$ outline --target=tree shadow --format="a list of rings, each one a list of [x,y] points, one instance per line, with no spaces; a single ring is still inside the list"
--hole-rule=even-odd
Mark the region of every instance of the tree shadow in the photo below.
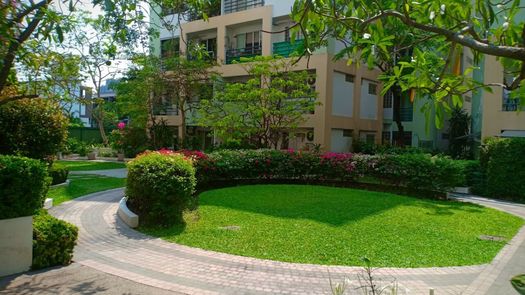
[[[201,194],[199,200],[199,206],[214,206],[249,212],[282,218],[297,219],[307,219],[332,225],[339,226],[373,216],[400,206],[409,206],[415,209],[420,208],[429,210],[431,215],[453,215],[460,212],[481,213],[482,207],[474,204],[451,201],[426,200],[386,193],[343,188],[308,185],[254,185],[250,186],[241,186],[218,189]]]

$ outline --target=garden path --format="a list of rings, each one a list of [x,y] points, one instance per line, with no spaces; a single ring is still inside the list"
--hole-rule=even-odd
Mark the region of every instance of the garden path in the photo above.
[[[256,259],[208,251],[175,244],[144,235],[126,226],[116,215],[119,200],[123,195],[123,189],[116,189],[79,198],[54,208],[50,211],[53,215],[78,225],[80,229],[79,239],[74,258],[77,263],[114,275],[154,287],[191,294],[330,294],[330,278],[334,283],[341,282],[346,278],[354,281],[361,268],[354,267],[328,266],[288,263]],[[525,228],[503,250],[491,264],[464,267],[426,268],[409,269],[393,268],[384,268],[376,270],[375,275],[386,279],[394,277],[413,294],[428,294],[430,288],[434,288],[437,294],[460,294],[466,291],[470,294],[515,294],[513,293],[488,293],[491,286],[501,282],[499,276],[504,276],[503,270],[515,264],[514,258],[523,245],[525,238]],[[493,203],[480,199],[464,199],[507,210],[525,216],[525,209],[506,204]],[[490,278],[490,283],[483,283]]]
[[[120,178],[126,178],[127,176],[127,171],[126,167],[121,169],[113,169],[101,170],[81,171],[70,171],[70,174],[75,175],[87,175],[85,174],[93,175],[97,175],[109,177]]]

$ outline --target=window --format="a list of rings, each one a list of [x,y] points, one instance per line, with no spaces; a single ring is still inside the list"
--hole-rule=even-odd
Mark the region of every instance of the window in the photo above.
[[[215,38],[209,38],[211,39],[201,40],[200,42],[200,46],[206,50],[208,52],[209,58],[214,59],[216,54],[217,43],[217,39]]]
[[[354,83],[354,76],[349,74],[345,74],[345,81],[350,83]]]
[[[368,86],[368,94],[372,95],[376,95],[377,93],[377,84],[373,83],[369,83]]]
[[[464,98],[465,102],[471,102],[472,99],[471,96],[466,95]]]
[[[403,142],[405,146],[411,146],[412,144],[412,132],[408,131],[404,131],[403,134]],[[392,137],[394,142],[398,142],[399,136],[399,132],[397,131],[393,131],[392,133]]]
[[[388,91],[383,98],[383,108],[392,108],[393,106],[393,93],[390,91]]]
[[[179,55],[180,51],[179,50],[180,40],[177,36],[177,38],[173,38],[164,40],[161,40],[161,50],[160,48],[161,53],[161,57],[171,57]]]
[[[286,26],[285,29],[285,40],[286,42],[290,42],[290,31],[288,26]]]
[[[349,129],[343,129],[343,137],[352,137],[353,133],[353,130]]]
[[[263,0],[224,0],[224,12],[225,14],[232,13],[245,10],[252,8],[253,8],[265,5]]]

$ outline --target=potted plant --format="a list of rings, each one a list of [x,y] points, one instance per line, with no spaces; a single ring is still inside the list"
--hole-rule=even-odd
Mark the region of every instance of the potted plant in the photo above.
[[[96,149],[94,146],[93,146],[91,146],[88,153],[87,152],[87,156],[88,160],[96,160],[96,154],[97,156]]]

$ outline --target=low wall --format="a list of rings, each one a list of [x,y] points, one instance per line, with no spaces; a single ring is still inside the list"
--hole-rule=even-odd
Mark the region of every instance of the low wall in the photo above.
[[[32,216],[31,216],[0,220],[0,276],[8,275],[26,271],[29,270],[32,264],[32,237],[33,233],[32,226]]]

